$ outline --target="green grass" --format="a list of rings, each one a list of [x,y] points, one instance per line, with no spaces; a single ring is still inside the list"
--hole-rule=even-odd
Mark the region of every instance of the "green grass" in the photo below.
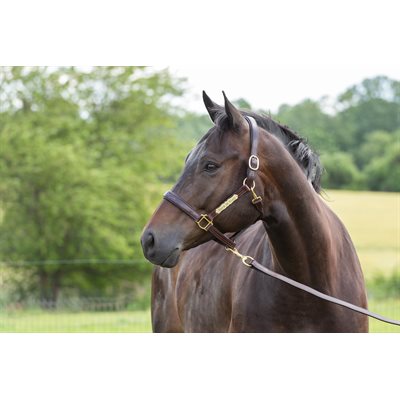
[[[1,312],[0,317],[0,332],[61,332],[65,333],[82,332],[107,332],[111,333],[122,332],[145,333],[151,331],[150,311],[129,311],[107,312],[59,312],[41,311],[15,311],[8,313]],[[388,317],[400,320],[400,299],[392,300],[369,300],[369,308],[374,311]],[[370,318],[370,332],[395,332],[400,333],[400,327],[396,327],[388,325]]]
[[[128,311],[106,312],[71,312],[49,311],[33,310],[35,311],[17,311],[7,312],[2,311],[0,314],[0,332],[101,332],[107,332],[111,333],[118,332],[151,332],[150,311]]]
[[[384,316],[390,318],[400,321],[400,299],[378,300],[371,300],[370,298],[368,308],[372,311]],[[400,327],[392,325],[387,324],[369,317],[369,329],[371,333],[400,333]]]
[[[378,275],[390,276],[400,268],[400,193],[362,192],[338,191],[328,191],[324,197],[328,205],[340,218],[348,229],[356,248],[366,280],[370,280]]]

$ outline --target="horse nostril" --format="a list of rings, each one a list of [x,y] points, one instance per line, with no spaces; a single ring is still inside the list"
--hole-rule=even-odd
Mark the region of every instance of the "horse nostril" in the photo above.
[[[149,231],[143,235],[142,240],[142,244],[143,250],[147,253],[153,249],[154,249],[155,243],[155,239],[153,233],[150,231]]]
[[[155,240],[154,239],[154,235],[150,232],[149,232],[146,239],[146,246],[150,249],[154,247]]]

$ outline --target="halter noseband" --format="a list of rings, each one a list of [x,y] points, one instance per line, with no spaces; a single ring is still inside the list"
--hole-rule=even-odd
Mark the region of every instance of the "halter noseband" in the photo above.
[[[246,176],[241,187],[215,209],[207,214],[200,214],[190,205],[178,195],[170,190],[164,194],[164,199],[168,201],[195,221],[199,228],[212,234],[217,241],[225,245],[227,249],[235,254],[240,256],[236,248],[235,242],[215,227],[213,222],[215,218],[246,193],[251,192],[253,197],[252,203],[262,216],[263,214],[262,198],[255,193],[255,182],[256,174],[259,168],[259,159],[257,155],[259,136],[259,128],[254,118],[245,116],[245,118],[249,124],[251,145]],[[243,255],[242,261],[246,263],[246,258],[252,258]]]

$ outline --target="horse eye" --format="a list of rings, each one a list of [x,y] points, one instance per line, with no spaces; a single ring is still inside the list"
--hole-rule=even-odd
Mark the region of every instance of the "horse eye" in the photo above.
[[[212,172],[216,171],[219,167],[218,165],[212,162],[207,162],[204,168],[206,172]]]

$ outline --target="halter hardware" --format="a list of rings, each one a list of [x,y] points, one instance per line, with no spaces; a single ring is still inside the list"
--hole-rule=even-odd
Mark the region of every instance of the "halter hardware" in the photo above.
[[[199,227],[201,229],[205,231],[208,231],[209,229],[213,224],[212,220],[210,220],[207,214],[201,214],[201,215],[200,219],[196,221],[196,223]],[[204,220],[206,224],[204,225],[202,225],[202,223]]]
[[[249,191],[250,191],[254,190],[255,186],[255,182],[253,179],[253,183],[252,187],[248,186],[247,183],[248,177],[246,177],[243,181],[243,186],[246,186],[248,190]]]
[[[253,197],[252,202],[253,205],[256,205],[262,202],[262,198],[260,196],[259,197],[255,191],[255,181],[253,181],[253,183],[252,187],[249,187],[247,184],[247,180],[248,178],[246,177],[243,182],[243,186],[244,186],[251,192]]]
[[[258,203],[262,202],[262,198],[256,194],[256,193],[253,188],[251,191],[253,196],[252,203],[252,204],[256,205]]]
[[[258,157],[256,155],[252,154],[249,158],[248,165],[251,170],[256,171],[259,169],[260,162]],[[255,166],[253,166],[253,162],[255,162]]]
[[[252,267],[252,263],[254,260],[254,258],[250,256],[244,255],[241,254],[237,249],[238,248],[233,248],[233,249],[226,247],[225,250],[228,251],[232,252],[235,255],[241,259],[242,263],[248,267]]]
[[[215,213],[218,215],[219,214],[227,208],[236,201],[239,197],[237,194],[234,194],[224,202],[218,207],[215,209]]]

